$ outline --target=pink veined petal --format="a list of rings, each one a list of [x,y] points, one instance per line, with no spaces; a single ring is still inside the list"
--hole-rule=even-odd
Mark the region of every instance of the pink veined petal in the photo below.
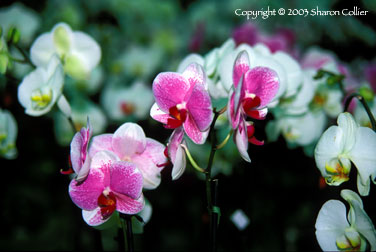
[[[195,121],[193,119],[190,114],[187,117],[186,121],[183,124],[184,130],[187,135],[191,140],[197,144],[202,144],[205,142],[209,132],[209,129],[206,130],[208,131],[200,131],[200,130],[197,126]]]
[[[172,171],[171,176],[172,176],[172,180],[176,180],[181,177],[181,176],[184,172],[186,167],[186,157],[185,152],[181,146],[180,143],[177,147],[175,154]],[[185,144],[185,141],[183,141],[183,144]]]
[[[232,128],[235,129],[237,128],[240,122],[241,114],[241,110],[239,110],[239,106],[240,102],[238,100],[237,105],[238,105],[237,108],[235,103],[236,95],[234,92],[230,92],[230,93],[228,101],[228,117],[230,121]]]
[[[128,158],[132,156],[133,154],[138,153],[142,153],[146,146],[146,137],[144,132],[142,128],[138,125],[134,123],[125,123],[117,129],[113,135],[112,140],[112,147],[115,153],[122,159]]]
[[[164,124],[167,124],[168,118],[173,119],[169,114],[164,112],[158,107],[157,103],[154,103],[154,104],[151,109],[150,114],[151,117],[155,120],[160,122]]]
[[[69,186],[69,193],[72,200],[76,205],[82,209],[88,210],[92,210],[98,206],[97,202],[99,197],[107,186],[109,186],[110,176],[110,168],[114,161],[118,159],[114,153],[106,151],[99,152],[92,158],[91,165],[87,178],[82,182],[77,182],[76,180],[72,180]]]
[[[140,154],[133,155],[131,158],[132,162],[136,164],[138,169],[141,171],[143,178],[143,187],[147,189],[154,189],[159,186],[161,179],[160,173],[164,166],[160,167],[156,166],[163,164],[167,162],[167,158],[164,154],[165,146],[157,141],[151,138],[147,138],[147,144],[144,152]]]
[[[114,192],[117,201],[116,202],[116,210],[119,212],[126,214],[135,214],[139,212],[144,208],[145,202],[143,194],[142,194],[136,199],[134,199],[125,195]]]
[[[213,115],[211,101],[209,94],[206,90],[204,86],[200,84],[196,84],[193,89],[190,97],[187,103],[187,108],[192,118],[195,122],[197,126],[200,131],[204,131],[208,129],[213,119]]]
[[[109,220],[109,218],[105,219],[102,218],[100,207],[98,207],[93,210],[88,211],[86,210],[82,210],[82,215],[84,220],[88,225],[93,226],[97,226],[102,224],[108,220]]]
[[[176,155],[178,147],[179,147],[183,140],[184,135],[184,131],[182,127],[178,127],[180,128],[175,129],[170,137],[168,145],[168,153],[172,163],[175,163]]]
[[[233,84],[235,88],[237,87],[242,75],[246,73],[249,69],[249,65],[250,63],[248,53],[245,51],[241,51],[238,55],[235,61],[233,69]]]
[[[87,156],[84,163],[81,168],[77,175],[76,180],[79,182],[83,181],[86,178],[88,174],[90,169],[90,165],[91,161],[89,156]]]
[[[82,157],[81,151],[83,143],[84,140],[82,139],[81,132],[76,132],[71,142],[70,147],[70,156],[72,167],[76,174],[78,174],[82,166],[82,160],[81,155]]]
[[[238,129],[236,131],[234,138],[234,140],[241,156],[245,161],[250,162],[251,162],[250,158],[247,151],[248,149],[248,136],[247,132],[246,123],[244,120],[242,120],[239,125]]]
[[[250,94],[254,94],[260,98],[261,102],[260,107],[264,107],[273,99],[277,92],[279,88],[279,79],[277,73],[273,70],[266,67],[255,67],[246,73],[244,83],[245,87],[245,91]]]
[[[158,106],[163,112],[168,113],[170,108],[182,103],[186,95],[190,90],[190,84],[185,77],[178,73],[170,72],[165,72],[157,75],[153,82],[153,92],[156,102]]]
[[[126,195],[131,198],[136,199],[140,197],[142,190],[143,180],[142,175],[134,163],[123,161],[119,161],[113,163],[110,169],[111,179],[110,186],[111,190],[120,194]]]
[[[189,83],[191,88],[193,88],[196,84],[200,84],[204,85],[207,90],[206,78],[205,75],[203,68],[200,64],[194,63],[189,64],[187,67],[183,72],[182,74],[186,79]]]
[[[113,153],[112,144],[112,140],[113,134],[104,134],[93,137],[93,138],[90,145],[89,150],[88,152],[90,157],[92,157],[98,152],[104,150],[112,151]]]
[[[78,179],[82,179],[87,175],[88,171],[88,167],[89,163],[85,162],[87,161],[87,150],[90,139],[92,135],[92,130],[89,119],[88,117],[87,122],[87,128],[81,128],[81,130],[75,134],[72,140],[71,145],[71,150],[70,152],[72,167],[76,174],[79,174]],[[84,165],[85,167],[84,171],[81,171],[81,169]]]

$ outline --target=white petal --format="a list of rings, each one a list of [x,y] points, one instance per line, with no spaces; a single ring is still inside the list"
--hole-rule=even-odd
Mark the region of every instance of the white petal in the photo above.
[[[202,67],[204,64],[204,60],[202,56],[198,54],[190,54],[184,58],[181,62],[178,67],[177,72],[181,73],[192,63],[197,63],[201,65]]]
[[[288,86],[287,84],[286,94],[285,94],[287,97],[292,95],[295,94],[298,88],[301,84],[303,80],[302,77],[302,73],[300,65],[290,56],[287,53],[279,51],[273,55],[273,58],[283,66],[285,71],[287,75],[287,80]]]
[[[341,145],[343,136],[342,129],[336,126],[332,126],[326,130],[321,137],[318,142],[316,146],[314,156],[315,154],[315,160],[317,166],[321,172],[322,176],[327,176],[325,167],[326,163],[332,159],[337,157],[341,152]]]
[[[322,207],[319,212],[316,222],[315,226],[316,230],[316,237],[320,246],[323,251],[338,251],[336,244],[336,239],[341,236],[349,225],[346,218],[346,209],[345,205],[341,202],[337,200],[328,200]]]
[[[376,247],[376,233],[375,228],[371,220],[363,208],[363,204],[361,198],[354,192],[350,190],[342,190],[341,195],[350,205],[350,210],[348,216],[351,225],[367,239],[371,246],[371,251],[375,251]]]
[[[372,180],[374,180],[376,176],[376,133],[369,128],[363,127],[358,127],[356,133],[356,137],[355,143],[349,154],[350,159],[355,165],[358,171],[361,181],[359,182],[366,186],[369,184],[370,175]],[[364,193],[361,193],[362,196],[369,195]]]
[[[30,53],[31,61],[37,66],[43,67],[47,65],[51,57],[54,53],[56,53],[51,33],[44,33],[37,38],[32,45],[30,49]]]
[[[342,144],[341,142],[342,147],[342,151],[346,153],[352,149],[355,143],[356,139],[356,135],[358,127],[358,126],[353,117],[350,113],[346,112],[345,113],[341,113],[338,117],[337,122],[339,127],[342,129],[343,133]]]
[[[176,154],[175,161],[172,170],[172,180],[176,180],[184,173],[186,166],[186,157],[185,152],[181,146],[179,145],[177,149]],[[182,143],[185,144],[185,142]]]
[[[144,132],[142,128],[138,124],[132,123],[125,123],[119,127],[115,132],[112,139],[112,147],[114,151],[121,159],[129,157],[136,153],[141,153],[145,150],[146,146],[146,137]]]
[[[72,50],[72,54],[79,55],[79,57],[85,61],[85,68],[89,71],[93,70],[98,64],[101,58],[101,49],[97,42],[91,37],[83,32],[75,31],[73,34],[74,42],[73,40]]]

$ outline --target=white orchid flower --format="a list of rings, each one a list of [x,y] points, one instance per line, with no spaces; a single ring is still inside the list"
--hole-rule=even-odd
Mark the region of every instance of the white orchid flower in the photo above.
[[[320,210],[315,224],[316,232],[316,237],[320,246],[323,251],[342,251],[346,250],[357,251],[365,251],[367,248],[367,242],[369,243],[371,252],[376,250],[376,232],[373,223],[364,210],[361,198],[354,192],[350,190],[342,190],[340,195],[351,205],[346,219],[346,207],[341,201],[335,200],[330,200],[325,203]]]
[[[145,119],[149,116],[150,108],[152,107],[154,100],[153,94],[151,88],[147,86],[142,82],[137,81],[129,87],[120,87],[108,86],[102,94],[101,101],[102,105],[110,119],[117,121],[129,120],[130,117],[133,117],[137,120],[141,120]]]
[[[8,159],[12,159],[16,158],[17,154],[17,150],[15,145],[17,136],[18,129],[17,127],[17,123],[13,116],[9,111],[0,109],[0,156],[5,158]]]
[[[323,133],[315,149],[315,158],[316,164],[328,184],[337,186],[348,180],[352,162],[358,170],[357,183],[358,190],[361,195],[365,196],[369,194],[371,179],[375,184],[376,172],[376,133],[369,128],[365,127],[360,127],[355,121],[351,114],[346,112],[340,114],[337,121],[339,126],[332,126]]]
[[[31,59],[36,66],[46,66],[46,65],[53,54],[57,54],[62,62],[65,72],[72,77],[76,79],[87,79],[90,73],[99,63],[101,56],[101,50],[97,42],[91,36],[79,31],[72,31],[69,25],[62,23],[58,23],[53,27],[52,31],[41,35],[35,40],[30,49]]]
[[[280,132],[287,142],[299,145],[300,146],[306,146],[318,140],[324,130],[327,121],[324,113],[320,111],[315,112],[309,111],[302,115],[286,116],[282,116],[274,121],[270,121],[267,126],[267,132],[269,141],[276,141]]]
[[[59,60],[56,56],[53,56],[46,67],[40,67],[25,76],[18,88],[18,100],[25,109],[25,113],[32,116],[40,116],[49,112],[55,103],[56,101],[60,109],[66,114],[70,113],[69,105],[63,95],[62,97],[62,91],[64,80],[64,72]]]

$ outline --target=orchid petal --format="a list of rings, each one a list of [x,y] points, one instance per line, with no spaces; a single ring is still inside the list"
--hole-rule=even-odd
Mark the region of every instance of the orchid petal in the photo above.
[[[157,141],[149,138],[146,138],[147,142],[146,147],[144,152],[138,155],[133,155],[131,158],[132,162],[136,164],[138,169],[141,171],[143,178],[143,187],[147,189],[154,189],[159,186],[161,181],[161,177],[160,173],[163,168],[158,167],[157,165],[163,164],[167,162],[167,158],[164,154],[165,146]]]
[[[246,51],[241,51],[238,55],[235,61],[235,63],[233,69],[233,84],[236,89],[241,78],[249,69],[250,62],[248,54]]]
[[[237,130],[236,131],[234,140],[241,156],[245,161],[250,162],[251,162],[251,160],[249,156],[247,151],[248,149],[248,137],[246,123],[243,119],[243,121],[241,121]]]
[[[125,123],[117,129],[113,135],[112,142],[112,147],[114,151],[121,159],[125,159],[130,157],[136,153],[141,153],[144,151],[146,144],[146,137],[144,132],[142,128],[138,125],[134,123]]]
[[[190,54],[184,58],[181,62],[178,67],[177,72],[182,73],[184,72],[191,63],[196,63],[201,65],[202,67],[204,64],[204,60],[202,56],[198,54],[192,53],[194,54]]]
[[[343,136],[341,144],[342,146],[342,152],[346,152],[350,151],[353,147],[355,143],[356,139],[356,133],[359,126],[358,126],[353,117],[350,113],[346,112],[345,113],[341,113],[338,117],[337,122],[340,129],[341,127],[343,134]]]
[[[98,205],[98,198],[102,193],[105,188],[109,185],[109,171],[111,164],[118,158],[112,153],[107,151],[103,151],[97,153],[93,158],[91,164],[90,170],[88,175],[86,179],[82,182],[77,182],[76,180],[72,180],[69,186],[69,193],[72,200],[76,205],[82,209],[89,210],[94,210]]]
[[[205,142],[209,132],[209,128],[205,131],[201,131],[198,127],[194,119],[193,119],[191,115],[188,115],[186,120],[183,124],[184,130],[189,138],[194,142],[197,144],[202,144]]]
[[[197,126],[200,131],[206,131],[209,127],[213,119],[213,115],[211,101],[210,97],[208,93],[205,89],[203,85],[199,84],[196,84],[193,89],[190,97],[187,103],[187,108],[192,118],[195,122]]]
[[[51,33],[44,33],[37,38],[32,45],[30,49],[30,55],[32,63],[36,65],[37,66],[42,67],[47,65],[51,57],[55,52],[55,48],[53,42]]]
[[[165,72],[157,75],[153,82],[153,91],[157,105],[164,112],[168,113],[169,109],[185,101],[184,99],[186,95],[189,91],[191,87],[190,83],[186,79],[185,77],[180,74],[172,72]]]
[[[176,180],[181,177],[181,176],[184,172],[186,167],[186,157],[185,152],[181,146],[180,144],[177,148],[174,163],[172,170],[172,180]]]
[[[369,128],[363,127],[359,127],[356,132],[355,142],[349,154],[351,160],[355,165],[358,171],[360,180],[358,184],[359,187],[359,183],[369,188],[369,184],[370,176],[373,181],[376,177],[376,135],[374,131]],[[362,192],[361,193],[359,189],[360,195],[364,196],[368,195],[368,192]]]
[[[88,211],[86,210],[82,210],[82,215],[84,220],[88,225],[93,226],[97,226],[102,224],[108,220],[110,218],[104,219],[102,216],[100,207],[98,207],[93,210]]]
[[[98,152],[103,150],[112,151],[113,153],[112,144],[112,140],[113,134],[102,134],[92,138],[89,150],[88,152],[90,157],[92,157]]]
[[[183,140],[184,135],[184,131],[182,127],[175,129],[170,137],[168,145],[168,154],[173,164],[174,162],[175,164],[175,159],[178,147],[179,147]]]
[[[237,128],[240,122],[241,115],[241,111],[239,110],[239,106],[240,102],[238,100],[239,98],[236,93],[231,92],[230,94],[230,98],[228,100],[228,117],[230,121],[232,128],[235,129]],[[239,89],[239,85],[238,88],[236,89]]]
[[[158,107],[157,103],[154,103],[150,111],[150,116],[155,120],[160,122],[167,125],[168,119],[172,119],[172,117],[168,114],[164,112]]]
[[[204,86],[205,90],[209,89],[208,88],[206,82],[206,78],[205,73],[203,69],[202,65],[199,64],[194,62],[187,66],[187,67],[182,74],[182,76],[186,78],[186,79],[189,83],[191,87],[195,86],[196,84],[200,84]]]
[[[101,58],[101,51],[100,47],[96,41],[91,37],[85,33],[78,31],[73,32],[74,37],[74,41],[72,50],[72,54],[76,54],[80,56],[81,59],[84,59],[86,69],[87,68],[89,72],[90,71],[96,66],[97,66]]]
[[[120,194],[126,195],[132,198],[132,199],[136,199],[140,197],[142,190],[142,175],[134,163],[123,161],[118,161],[113,163],[110,170],[111,178],[110,186],[111,190]]]
[[[332,126],[324,132],[316,146],[315,151],[315,160],[317,166],[321,172],[322,176],[327,177],[326,168],[326,164],[331,160],[339,155],[341,151],[342,146],[341,145],[343,136],[342,129],[336,126]]]
[[[115,195],[117,200],[116,205],[116,210],[119,212],[126,214],[136,214],[142,210],[144,208],[145,202],[143,194],[141,193],[140,197],[136,199],[126,196],[128,195],[121,194],[114,192]]]
[[[361,198],[354,192],[350,190],[341,190],[341,195],[350,205],[350,210],[348,214],[348,219],[352,226],[358,231],[367,239],[371,246],[371,251],[376,251],[376,231],[372,221],[367,214],[363,209],[363,204]]]
[[[265,107],[275,96],[278,91],[279,85],[279,80],[277,75],[275,71],[265,67],[257,67],[252,69],[246,73],[244,83],[246,92],[250,94],[254,94],[260,98],[261,102],[260,107]]]
[[[337,200],[328,200],[322,207],[319,212],[316,222],[315,226],[316,230],[316,237],[320,246],[323,251],[338,251],[336,243],[337,238],[344,234],[345,229],[350,226],[347,221],[346,216],[346,209],[345,205],[341,202]]]

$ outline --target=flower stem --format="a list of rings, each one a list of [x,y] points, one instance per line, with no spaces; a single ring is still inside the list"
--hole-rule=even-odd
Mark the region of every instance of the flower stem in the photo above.
[[[193,158],[186,145],[182,144],[181,145],[181,146],[185,151],[188,158],[193,168],[194,168],[198,171],[202,173],[205,173],[205,170],[199,166]]]
[[[217,149],[216,144],[216,137],[214,129],[215,124],[220,114],[224,112],[225,108],[217,112],[215,107],[213,111],[214,113],[214,117],[212,122],[210,126],[211,150],[209,158],[207,167],[205,171],[206,177],[206,186],[207,202],[210,219],[210,237],[209,241],[210,251],[216,251],[217,248],[216,243],[216,233],[218,225],[218,215],[214,209],[216,203],[216,199],[218,184],[218,180],[214,180],[216,181],[214,188],[214,195],[212,192],[212,182],[211,173],[211,169],[213,164],[215,153]]]
[[[223,142],[216,146],[217,151],[218,150],[224,147],[230,138],[233,132],[232,128],[226,137],[223,141]]]
[[[28,63],[31,66],[35,68],[37,67],[32,63],[32,62],[30,58],[27,54],[19,45],[15,44],[13,44],[16,49],[21,53],[24,59],[24,63]]]
[[[71,126],[74,133],[78,131],[76,128],[76,127],[71,116],[68,116],[67,118]]]
[[[132,225],[132,219],[131,221],[132,215],[122,214],[124,213],[119,213],[120,218],[123,219],[123,223],[122,224],[124,236],[126,236],[127,243],[128,249],[127,251],[130,252],[134,252],[134,244],[133,240],[134,240],[133,236]],[[125,227],[126,225],[126,229]]]
[[[375,131],[376,133],[376,122],[374,117],[368,105],[363,96],[357,93],[354,93],[347,97],[345,104],[345,107],[344,111],[347,111],[352,99],[355,97],[356,98],[361,102],[364,108],[365,109],[370,120],[373,131]]]

